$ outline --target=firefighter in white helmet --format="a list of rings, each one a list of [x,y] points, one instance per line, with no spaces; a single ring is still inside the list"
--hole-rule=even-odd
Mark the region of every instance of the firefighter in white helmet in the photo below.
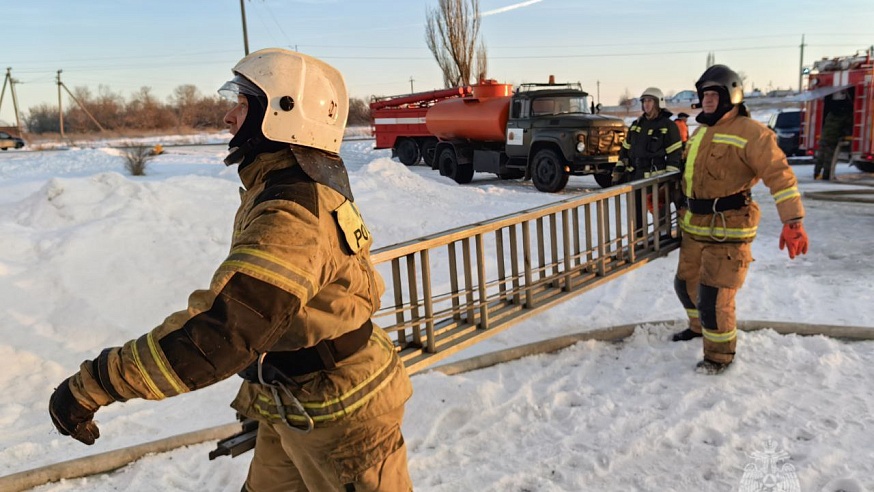
[[[224,118],[233,136],[226,164],[236,164],[244,188],[235,221],[230,252],[215,274],[208,289],[193,292],[186,311],[177,312],[142,337],[105,350],[60,385],[50,399],[50,415],[59,432],[91,445],[100,436],[92,417],[100,407],[134,398],[161,399],[196,390],[237,374],[245,379],[232,406],[245,416],[259,421],[255,450],[243,491],[411,491],[405,444],[400,431],[405,404],[412,392],[410,380],[387,334],[369,320],[378,307],[385,286],[370,260],[371,237],[354,202],[343,163],[338,154],[348,113],[348,100],[343,78],[336,69],[312,57],[281,49],[264,49],[246,56],[233,69],[234,78],[220,89],[236,103]]]
[[[612,177],[614,185],[650,177],[669,171],[679,170],[681,157],[682,143],[677,125],[671,119],[672,113],[665,109],[665,101],[662,91],[655,87],[650,87],[642,92],[640,98],[643,114],[631,124],[626,138],[620,150],[620,161],[614,169]],[[636,224],[636,237],[644,236],[643,213],[639,205],[635,209]],[[659,224],[665,224],[668,209],[667,204],[661,203]],[[644,193],[639,190],[635,192],[637,204],[642,203]]]
[[[703,360],[698,363],[697,370],[707,374],[719,374],[734,361],[737,337],[734,297],[743,284],[752,259],[751,243],[755,238],[760,215],[758,204],[752,200],[751,189],[760,179],[769,189],[783,225],[779,243],[780,249],[787,247],[790,259],[807,252],[808,239],[802,223],[804,211],[795,175],[777,144],[774,133],[760,123],[752,119],[743,103],[743,84],[737,73],[723,65],[713,65],[703,73],[696,85],[702,111],[695,119],[700,125],[688,141],[686,163],[680,180],[686,203],[679,211],[679,221],[683,234],[675,283],[675,290],[689,317],[689,327],[673,336],[673,341],[684,341],[703,336]]]

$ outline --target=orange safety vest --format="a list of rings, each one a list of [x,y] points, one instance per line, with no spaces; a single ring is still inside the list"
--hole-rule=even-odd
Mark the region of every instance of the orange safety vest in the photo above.
[[[689,135],[688,131],[688,127],[685,120],[680,119],[676,119],[675,122],[679,130],[680,137],[682,142],[687,142]]]

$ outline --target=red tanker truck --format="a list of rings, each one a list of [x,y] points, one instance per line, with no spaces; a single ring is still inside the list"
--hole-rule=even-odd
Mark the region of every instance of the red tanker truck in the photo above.
[[[375,97],[370,104],[372,124],[376,141],[375,149],[392,149],[392,157],[396,157],[407,166],[416,165],[423,157],[427,165],[432,165],[436,145],[438,140],[425,126],[425,116],[429,108],[439,101],[449,98],[455,98],[471,95],[471,87],[467,86],[397,96]]]
[[[488,81],[472,86],[468,94],[459,93],[431,103],[423,116],[427,135],[409,135],[408,139],[419,138],[424,143],[419,149],[427,164],[459,183],[470,183],[475,172],[493,173],[505,179],[530,178],[539,191],[558,192],[566,186],[569,176],[592,174],[601,187],[610,186],[611,174],[626,134],[626,127],[621,119],[596,114],[587,94],[579,84],[555,84],[551,76],[548,84],[521,84],[515,92],[511,85]],[[377,142],[380,137],[380,128],[376,126]],[[397,149],[397,156],[402,157],[401,149]]]

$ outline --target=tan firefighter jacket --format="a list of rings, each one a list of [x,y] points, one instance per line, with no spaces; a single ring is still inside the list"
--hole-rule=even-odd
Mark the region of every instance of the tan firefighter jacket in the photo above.
[[[85,361],[71,380],[72,393],[89,409],[132,398],[157,400],[205,387],[239,373],[265,351],[294,351],[360,328],[378,308],[385,285],[370,261],[369,247],[372,240],[355,206],[336,191],[313,181],[302,171],[290,149],[261,155],[240,171],[242,204],[237,212],[230,252],[213,277],[209,289],[192,292],[187,309],[168,316],[163,323],[141,337],[116,348],[106,349],[95,361]],[[402,405],[411,395],[411,383],[387,334],[376,327],[367,345],[332,368],[306,377],[307,387],[297,396],[317,423],[332,422],[351,414],[363,419]],[[245,382],[235,406],[249,414],[260,413],[255,404],[263,390],[261,385]]]
[[[700,125],[688,141],[685,168],[682,175],[681,187],[686,197],[694,199],[710,199],[726,197],[743,192],[748,192],[761,179],[769,189],[783,224],[804,217],[804,211],[795,175],[777,144],[775,134],[764,125],[748,117],[738,115],[736,109],[712,126]],[[750,200],[749,204],[737,210],[730,210],[713,214],[694,214],[685,208],[680,210],[680,226],[684,233],[699,241],[751,242],[755,237],[761,213],[756,202]]]

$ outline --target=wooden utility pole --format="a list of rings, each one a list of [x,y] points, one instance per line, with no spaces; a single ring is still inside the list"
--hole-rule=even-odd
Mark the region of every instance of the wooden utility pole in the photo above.
[[[59,117],[60,133],[61,139],[65,139],[64,131],[63,110],[62,105],[61,86],[62,88],[61,76],[62,70],[58,70],[57,73],[58,97],[59,103]]]
[[[11,77],[11,67],[7,67],[7,72],[4,81],[2,90],[0,90],[0,109],[2,109],[2,103],[7,84],[9,85],[11,94],[16,121],[16,125],[20,137],[23,133],[22,130],[17,99],[17,95],[15,91],[15,85],[17,81]]]
[[[100,130],[105,132],[105,129],[87,109],[82,103],[67,87],[61,80],[60,75],[63,70],[58,70],[57,81],[58,87],[59,109],[59,116],[61,139],[65,138],[64,133],[64,128],[62,102],[61,89],[62,87],[71,98],[94,123]]]
[[[805,45],[804,40],[804,35],[803,33],[800,48],[800,57],[798,81],[798,92],[801,93],[802,91],[803,69],[804,49]]]
[[[64,89],[73,100],[86,114],[95,124],[100,130],[105,132],[105,130],[96,119],[78,99],[67,87],[65,84],[61,83],[61,84]]]
[[[7,72],[3,85],[2,90],[0,90],[0,109],[2,109],[2,107],[3,97],[4,97],[7,84],[10,78],[10,75],[11,67],[7,67]]]
[[[410,82],[410,91],[411,93],[415,93],[413,84],[414,80],[412,76],[411,76],[409,80]]]
[[[247,33],[247,28],[246,17],[245,13],[244,0],[240,0],[241,13],[242,17],[243,38],[244,42],[244,49],[245,55],[249,55],[249,49]]]

